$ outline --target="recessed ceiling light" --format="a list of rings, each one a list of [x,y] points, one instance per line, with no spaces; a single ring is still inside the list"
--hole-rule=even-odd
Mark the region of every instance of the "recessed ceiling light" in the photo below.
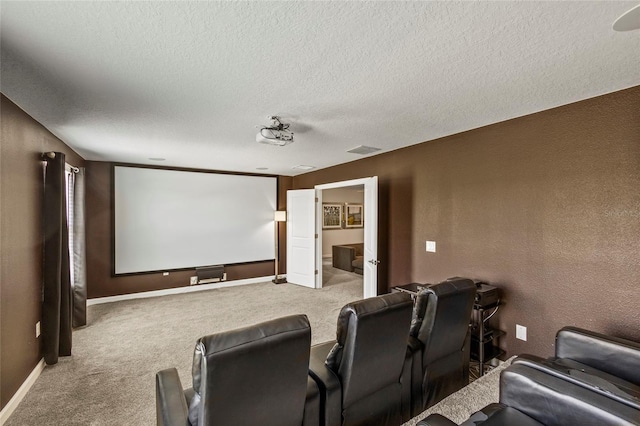
[[[297,166],[293,166],[292,169],[305,170],[310,170],[315,168],[315,166],[305,165],[295,165]]]
[[[266,167],[257,167],[256,170],[268,170],[268,168]]]
[[[149,160],[156,161],[163,161],[167,160],[165,158],[157,157],[152,157],[148,158]]]
[[[366,155],[380,150],[380,148],[373,147],[362,145],[361,145],[354,148],[347,151],[347,152],[357,154]]]

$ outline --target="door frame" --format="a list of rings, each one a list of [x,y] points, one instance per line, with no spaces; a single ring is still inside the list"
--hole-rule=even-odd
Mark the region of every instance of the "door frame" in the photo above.
[[[319,265],[315,286],[317,288],[322,288],[322,220],[322,191],[326,189],[331,189],[361,185],[366,188],[365,185],[370,182],[375,177],[368,177],[317,185],[313,188],[316,190],[316,228],[318,236],[316,240],[315,260],[315,264]],[[377,284],[377,275],[375,280],[366,280],[367,268],[363,268],[363,298],[367,295],[377,295],[378,291]],[[378,230],[377,223],[373,224],[365,220],[364,223],[364,234],[371,233],[377,237]],[[367,210],[366,197],[363,204],[365,211]]]

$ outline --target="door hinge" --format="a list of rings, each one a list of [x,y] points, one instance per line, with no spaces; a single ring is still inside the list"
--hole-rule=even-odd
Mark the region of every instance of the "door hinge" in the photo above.
[[[318,271],[316,268],[315,273],[315,275],[318,275]]]
[[[315,237],[317,239],[319,237],[317,233],[316,232]]]
[[[315,201],[316,203],[319,202],[319,198],[317,197],[315,197]]]

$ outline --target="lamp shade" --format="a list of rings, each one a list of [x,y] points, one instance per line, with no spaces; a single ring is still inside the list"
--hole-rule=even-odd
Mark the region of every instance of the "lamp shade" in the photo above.
[[[279,222],[285,222],[286,220],[286,211],[275,211],[274,214],[274,221]]]

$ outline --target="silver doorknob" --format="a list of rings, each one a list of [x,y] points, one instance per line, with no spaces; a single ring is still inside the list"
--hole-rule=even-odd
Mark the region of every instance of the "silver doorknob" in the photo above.
[[[381,263],[380,262],[379,260],[372,259],[368,261],[369,263],[373,265],[377,265]]]

